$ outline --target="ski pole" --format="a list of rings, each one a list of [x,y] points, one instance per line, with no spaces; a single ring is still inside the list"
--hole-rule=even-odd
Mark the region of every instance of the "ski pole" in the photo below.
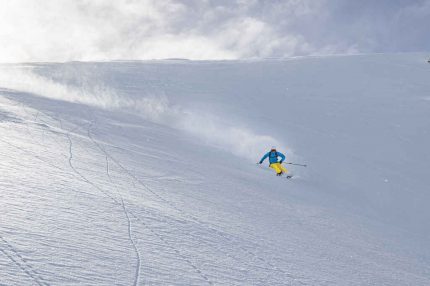
[[[283,164],[286,164],[298,166],[307,167],[307,165],[305,164],[299,164],[288,162]]]

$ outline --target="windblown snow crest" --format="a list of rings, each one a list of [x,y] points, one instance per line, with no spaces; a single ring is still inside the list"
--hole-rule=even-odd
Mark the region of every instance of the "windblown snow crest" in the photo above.
[[[68,79],[64,81],[55,78],[39,74],[33,67],[25,67],[10,66],[0,68],[0,86],[6,89],[23,92],[55,100],[81,104],[104,109],[131,113],[141,116],[150,121],[184,131],[198,138],[207,145],[222,149],[244,158],[255,161],[255,154],[260,154],[270,146],[283,146],[280,142],[271,136],[257,134],[247,127],[239,126],[233,122],[211,113],[206,110],[198,111],[171,104],[168,97],[161,92],[145,94],[138,98],[132,98],[110,87],[103,79],[87,81],[85,85],[81,84],[82,81],[72,82]]]

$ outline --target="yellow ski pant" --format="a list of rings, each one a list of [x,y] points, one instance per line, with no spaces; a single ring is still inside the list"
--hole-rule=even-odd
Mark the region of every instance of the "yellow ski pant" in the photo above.
[[[270,164],[270,168],[274,169],[278,174],[281,173],[288,173],[288,170],[283,166],[281,165],[283,164],[277,163],[272,163],[274,164]]]

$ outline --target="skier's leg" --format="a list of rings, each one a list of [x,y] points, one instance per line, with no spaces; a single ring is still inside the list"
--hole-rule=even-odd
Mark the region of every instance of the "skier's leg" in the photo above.
[[[277,172],[277,170],[275,164],[270,164],[269,167],[273,169]]]
[[[281,171],[280,164],[278,163],[274,163],[270,165],[271,168],[275,170],[278,175],[282,174],[282,169]]]
[[[279,164],[280,168],[282,171],[282,172],[287,174],[288,172],[288,170],[281,164]]]

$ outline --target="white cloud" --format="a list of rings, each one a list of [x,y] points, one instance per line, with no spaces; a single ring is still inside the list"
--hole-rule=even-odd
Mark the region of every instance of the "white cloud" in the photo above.
[[[356,1],[326,0],[317,1],[301,0],[268,1],[256,0],[217,1],[213,0],[113,0],[15,0],[4,2],[0,11],[0,62],[47,61],[136,59],[171,58],[212,59],[224,59],[289,56],[328,53],[346,53],[352,51],[371,51],[421,49],[430,49],[430,43],[425,30],[429,23],[430,0],[413,0],[406,3],[395,1],[362,1],[359,6]],[[388,28],[382,28],[382,22],[390,24]],[[395,33],[396,28],[403,31],[401,35]]]
[[[0,12],[0,62],[92,60],[170,58],[175,57],[195,59],[227,59],[248,57],[271,56],[274,50],[288,47],[284,54],[291,54],[300,42],[297,38],[278,34],[273,28],[264,21],[246,13],[251,8],[257,5],[257,1],[241,1],[237,4],[224,6],[214,4],[210,1],[190,3],[167,0],[148,1],[144,0],[140,1],[120,0],[114,1],[56,0],[33,1],[29,0],[16,0],[8,2]]]

